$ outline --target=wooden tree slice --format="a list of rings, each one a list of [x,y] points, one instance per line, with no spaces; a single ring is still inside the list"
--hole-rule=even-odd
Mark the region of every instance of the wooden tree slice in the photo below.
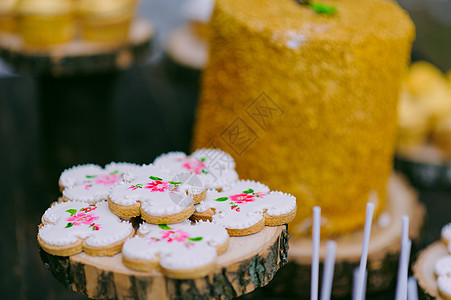
[[[399,149],[395,159],[395,168],[406,175],[413,185],[424,188],[451,188],[451,158],[432,143],[427,145],[423,145]]]
[[[274,227],[266,227],[260,232],[249,236],[239,237],[231,237],[229,248],[223,255],[219,256],[215,273],[202,278],[193,280],[180,280],[167,278],[157,271],[149,272],[134,271],[125,267],[122,262],[122,254],[118,254],[112,257],[96,257],[82,253],[68,257],[62,257],[50,255],[41,249],[41,257],[44,263],[58,280],[71,289],[92,298],[99,299],[115,298],[120,299],[201,299],[214,298],[228,299],[249,293],[256,288],[268,284],[280,267],[286,264],[288,248],[288,234],[286,225]]]
[[[12,67],[17,72],[30,73],[34,75],[50,75],[54,76],[73,75],[79,75],[102,72],[121,70],[125,69],[137,63],[143,62],[148,57],[152,39],[154,37],[155,31],[152,24],[143,20],[137,20],[131,24],[129,39],[126,44],[107,44],[90,42],[79,40],[75,40],[65,44],[44,48],[35,48],[24,45],[21,38],[17,35],[0,35],[0,57]]]
[[[421,252],[417,260],[413,266],[413,270],[414,276],[417,280],[420,290],[419,295],[420,299],[444,299],[439,296],[437,282],[436,277],[434,273],[435,264],[438,259],[449,254],[446,246],[442,242],[438,241],[429,246]]]
[[[410,237],[417,246],[419,242],[425,214],[425,207],[418,202],[417,195],[408,185],[405,179],[395,173],[389,181],[389,198],[386,210],[379,218],[373,221],[368,258],[368,281],[367,292],[370,293],[390,289],[396,281],[399,254],[401,246],[401,240],[402,216],[407,214],[410,218]],[[275,279],[269,287],[279,293],[306,297],[310,290],[310,281],[312,246],[311,236],[299,239],[291,238],[290,242],[289,261],[288,265],[280,271]],[[359,266],[363,239],[363,229],[352,233],[334,238],[337,243],[335,272],[332,292],[334,296],[348,296],[352,293],[353,275],[353,270]],[[320,260],[323,261],[326,253],[326,240],[322,240],[320,248]]]
[[[207,62],[208,56],[208,48],[206,40],[201,39],[193,33],[188,25],[184,25],[177,28],[170,34],[166,47],[166,51],[169,57],[175,62],[183,66],[197,70],[202,70]]]

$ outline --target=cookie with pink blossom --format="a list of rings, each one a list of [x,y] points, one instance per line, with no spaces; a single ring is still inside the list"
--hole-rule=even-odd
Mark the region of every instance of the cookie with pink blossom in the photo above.
[[[121,183],[117,184],[111,189],[108,200],[109,206],[112,212],[121,217],[133,217],[140,216],[146,221],[153,224],[167,224],[176,223],[188,219],[194,211],[194,204],[198,203],[204,199],[206,194],[206,190],[204,185],[195,174],[187,173],[183,173],[175,175],[164,169],[151,165],[147,165],[139,168],[128,174]]]
[[[230,236],[240,236],[252,234],[261,230],[266,226],[276,226],[286,224],[294,219],[296,212],[296,198],[292,195],[277,191],[272,191],[265,185],[258,182],[246,180],[241,180],[232,186],[221,192],[208,189],[205,200],[195,206],[195,211],[192,217],[195,220],[210,220],[223,226],[226,228]]]
[[[198,149],[189,156],[182,152],[171,152],[163,154],[156,158],[153,164],[160,167],[164,167],[176,173],[185,172],[189,172],[197,175],[204,183],[208,189],[222,189],[234,183],[238,180],[238,175],[235,169],[235,161],[229,154],[217,149]]]
[[[221,254],[227,250],[229,237],[227,231],[220,225],[208,222],[200,222],[193,224],[186,220],[177,224],[163,225],[156,225],[145,223],[141,224],[137,236],[126,241],[123,246],[122,253],[123,262],[128,268],[141,271],[146,271],[159,270],[168,277],[180,279],[191,279],[205,276],[214,271],[216,264],[217,256]]]
[[[112,162],[103,168],[98,165],[92,164],[88,164],[75,166],[62,172],[59,181],[60,189],[62,190],[63,198],[62,196],[63,201],[75,201],[86,202],[90,204],[96,203],[100,201],[107,200],[109,191],[112,186],[120,182],[125,174],[134,169],[138,168],[138,165],[129,163],[116,163]]]
[[[106,255],[110,256],[114,255],[120,251],[125,240],[133,236],[134,232],[132,224],[126,221],[123,221],[109,210],[107,201],[99,202],[95,205],[90,205],[86,202],[61,202],[47,209],[42,218],[42,223],[38,231],[38,241],[43,250],[53,255],[64,256],[69,256],[83,251],[91,255],[100,256]]]

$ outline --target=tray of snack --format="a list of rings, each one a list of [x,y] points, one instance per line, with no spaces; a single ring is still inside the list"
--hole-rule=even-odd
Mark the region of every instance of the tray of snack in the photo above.
[[[0,10],[0,57],[12,67],[16,72],[27,72],[38,75],[49,74],[56,76],[100,72],[125,69],[148,58],[151,42],[155,34],[153,23],[135,16],[136,0],[108,1],[104,0],[86,1],[54,0],[12,0]]]
[[[110,163],[103,168],[93,164],[78,165],[64,171],[59,181],[63,196],[43,214],[37,237],[41,250],[41,259],[57,279],[73,290],[93,298],[116,298],[120,299],[157,297],[161,299],[173,299],[189,295],[193,297],[220,297],[231,298],[248,293],[270,281],[280,267],[287,263],[288,235],[286,224],[294,218],[296,211],[296,198],[283,192],[272,191],[264,184],[248,180],[238,180],[234,161],[231,156],[217,149],[201,149],[188,156],[181,152],[170,152],[159,157],[151,164],[140,166],[128,163]]]
[[[395,168],[406,174],[415,185],[428,188],[438,187],[451,188],[451,86],[450,75],[446,75],[433,65],[423,60],[412,64],[406,76],[400,98],[399,113],[399,125],[397,145],[397,153],[395,159]]]
[[[451,236],[451,224],[446,224],[441,231],[441,239],[431,244],[421,252],[417,260],[413,266],[414,275],[418,282],[420,289],[422,299],[451,299],[451,280],[450,276],[451,264],[450,246]]]

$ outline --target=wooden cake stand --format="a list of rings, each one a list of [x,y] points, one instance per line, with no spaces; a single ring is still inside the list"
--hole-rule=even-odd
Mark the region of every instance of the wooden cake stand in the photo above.
[[[129,40],[124,44],[108,44],[89,42],[77,40],[61,45],[44,48],[26,47],[18,35],[0,35],[0,57],[14,69],[14,71],[21,73],[30,73],[34,75],[51,75],[56,77],[66,75],[74,75],[98,73],[125,69],[137,63],[141,62],[148,57],[152,39],[155,35],[155,31],[152,24],[143,20],[137,20],[131,26]]]
[[[420,288],[420,299],[444,299],[438,294],[438,289],[436,277],[434,273],[435,264],[438,259],[444,256],[448,255],[447,247],[441,242],[439,241],[432,244],[422,251],[419,256],[413,267],[414,276],[417,280],[418,284]]]
[[[177,28],[169,35],[166,47],[166,51],[169,57],[175,62],[187,68],[198,70],[203,70],[208,59],[208,49],[207,42],[194,35],[188,25],[184,25]]]
[[[72,290],[96,299],[182,299],[194,299],[215,298],[228,299],[252,292],[256,288],[266,285],[273,277],[279,268],[287,263],[288,239],[287,227],[285,226],[266,227],[260,232],[249,236],[239,237],[231,237],[229,248],[224,254],[218,257],[216,271],[208,276],[193,280],[179,280],[167,278],[157,271],[149,272],[140,272],[131,270],[125,267],[122,262],[122,253],[111,257],[101,257],[89,256],[83,252],[69,257],[52,256],[41,249],[40,253],[43,262],[57,279]]]
[[[425,214],[425,207],[418,202],[417,195],[409,186],[404,178],[399,175],[395,174],[390,178],[388,187],[389,198],[385,212],[381,214],[379,218],[373,221],[368,257],[368,279],[367,292],[371,293],[390,289],[396,282],[399,255],[401,246],[402,215],[410,216],[410,237],[414,244],[418,244]],[[310,292],[310,281],[312,246],[311,236],[303,238],[290,238],[288,263],[286,267],[281,270],[268,288],[271,291],[279,293],[305,297]],[[333,238],[337,243],[336,260],[332,294],[336,296],[348,296],[352,294],[353,278],[353,270],[359,266],[362,248],[363,234],[363,229],[354,233]],[[326,252],[326,240],[322,240],[320,248],[320,262],[324,259]]]

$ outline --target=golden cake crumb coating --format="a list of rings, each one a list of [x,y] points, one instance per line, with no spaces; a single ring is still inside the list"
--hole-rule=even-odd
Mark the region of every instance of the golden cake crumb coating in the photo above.
[[[392,1],[372,0],[355,1],[351,0],[322,1],[337,7],[335,15],[316,14],[310,7],[298,5],[295,0],[217,0],[211,23],[210,60],[203,75],[201,94],[194,133],[193,149],[214,146],[232,154],[237,164],[237,170],[243,180],[250,178],[266,183],[272,189],[286,191],[296,196],[298,205],[296,218],[290,225],[290,233],[296,236],[304,234],[308,228],[313,206],[320,205],[325,219],[322,235],[341,234],[363,226],[366,204],[369,199],[376,202],[376,214],[382,210],[386,201],[386,184],[392,168],[397,122],[397,109],[401,80],[408,64],[414,33],[414,26],[407,14]]]

